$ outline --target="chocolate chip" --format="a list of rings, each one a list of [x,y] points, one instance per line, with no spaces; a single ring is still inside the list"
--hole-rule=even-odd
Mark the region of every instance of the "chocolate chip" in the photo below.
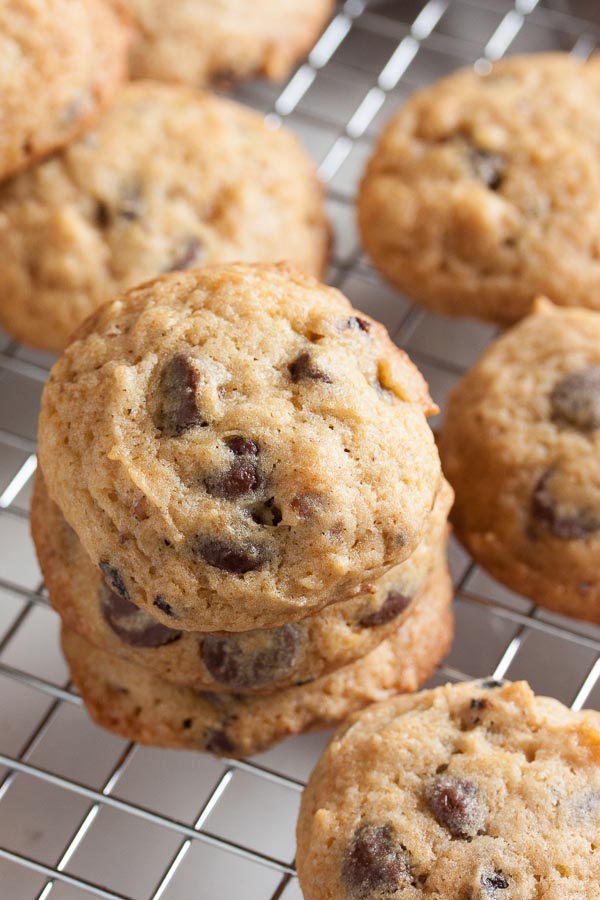
[[[542,524],[554,537],[564,540],[581,540],[600,530],[600,519],[590,509],[582,509],[573,513],[561,514],[559,505],[549,486],[553,473],[550,469],[538,481],[533,491],[531,503],[531,511],[533,518]]]
[[[171,272],[180,271],[192,268],[200,263],[203,253],[203,248],[199,239],[195,236],[190,236],[188,239],[182,252],[169,267],[165,268],[165,272]]]
[[[461,838],[471,838],[477,835],[483,828],[485,823],[483,810],[478,800],[478,788],[474,782],[449,775],[442,775],[432,780],[427,787],[425,793],[427,802],[437,821],[448,829],[453,836]]]
[[[364,627],[376,627],[387,623],[398,617],[410,605],[411,599],[398,591],[390,591],[387,595],[381,607],[377,610],[371,613],[366,614],[359,620],[359,624]]]
[[[345,327],[351,329],[355,330],[359,330],[365,333],[369,333],[371,329],[371,323],[366,320],[356,316],[350,316],[345,322]]]
[[[190,729],[194,721],[190,718],[185,718],[182,723],[182,727],[185,729]]]
[[[208,737],[205,744],[205,747],[207,751],[218,756],[228,755],[235,751],[235,745],[224,730],[214,730]]]
[[[231,451],[238,456],[246,456],[250,455],[255,456],[259,454],[259,447],[257,443],[252,440],[239,435],[235,435],[225,439],[225,442]]]
[[[218,538],[198,537],[195,543],[194,549],[197,554],[202,557],[207,564],[227,572],[240,575],[259,569],[267,562],[269,557],[265,547],[250,543],[236,546]]]
[[[108,585],[121,597],[129,601],[129,593],[119,572],[116,568],[106,561],[102,560],[98,565],[101,570]]]
[[[556,384],[550,395],[550,402],[552,413],[552,417],[556,420],[572,425],[581,430],[592,430],[600,427],[600,365],[586,367],[567,375]]]
[[[310,353],[304,352],[297,357],[288,367],[293,383],[306,379],[330,384],[334,383],[330,376],[312,364]]]
[[[233,500],[261,489],[265,483],[264,476],[256,463],[245,458],[238,458],[233,464],[228,471],[223,474],[206,478],[204,482],[207,491],[210,495],[229,500]]]
[[[182,353],[174,356],[165,364],[160,374],[159,387],[159,403],[154,422],[157,428],[167,437],[173,437],[178,436],[193,427],[206,424],[203,420],[197,404],[196,392],[199,382],[199,375],[197,369],[189,357]]]
[[[510,886],[507,879],[501,872],[497,871],[491,874],[482,874],[480,882],[482,887],[486,894],[491,897],[495,897],[497,890],[507,889]]]
[[[155,620],[128,600],[103,587],[100,596],[101,609],[105,620],[114,633],[123,641],[131,646],[147,648],[157,648],[178,640],[181,636],[181,632],[168,628]]]
[[[473,698],[470,703],[470,710],[482,710],[488,708],[488,701],[484,698]]]
[[[111,214],[110,207],[103,200],[98,200],[96,203],[94,216],[97,227],[101,229],[105,229],[111,224]]]
[[[175,613],[172,606],[166,600],[162,595],[158,595],[154,597],[153,605],[155,606],[168,616],[175,617]]]
[[[260,631],[235,634],[225,636],[207,635],[202,642],[201,653],[205,666],[216,681],[231,688],[259,688],[277,681],[289,673],[297,657],[300,634],[299,629],[293,625],[286,625],[279,628]]]
[[[474,148],[469,152],[469,158],[470,164],[476,177],[484,183],[490,190],[495,191],[501,187],[506,167],[506,162],[504,158],[498,154],[485,151]]]
[[[408,854],[405,847],[400,842],[393,826],[389,824],[379,825],[367,823],[359,827],[355,832],[351,843],[346,852],[342,865],[342,879],[352,900],[364,900],[383,896],[411,883],[411,878]]]

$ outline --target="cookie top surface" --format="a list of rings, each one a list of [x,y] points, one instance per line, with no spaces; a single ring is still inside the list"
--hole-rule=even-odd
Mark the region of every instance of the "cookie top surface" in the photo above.
[[[525,681],[492,688],[476,682],[448,686],[380,703],[353,718],[332,741],[312,775],[303,798],[298,828],[298,872],[306,900],[374,900],[378,898],[459,900],[594,900],[600,875],[600,715],[594,712],[574,713],[555,700],[535,697]]]
[[[330,228],[323,210],[322,191],[314,167],[293,134],[269,128],[259,114],[231,101],[185,87],[141,82],[127,85],[91,132],[57,155],[0,186],[0,320],[14,337],[47,349],[62,349],[77,325],[100,304],[125,289],[166,272],[211,263],[235,261],[290,262],[313,275],[321,275],[329,252]]]
[[[236,634],[210,634],[180,631],[166,626],[107,587],[101,572],[86,555],[76,535],[49,497],[39,470],[32,498],[31,519],[32,532],[49,599],[66,625],[99,648],[145,667],[168,681],[197,690],[242,694],[263,693],[312,681],[365,655],[391,634],[415,609],[415,599],[440,555],[445,558],[448,511],[453,492],[445,481],[438,493],[425,537],[407,561],[391,569],[350,600],[337,602],[295,624]]]
[[[449,649],[453,632],[451,607],[452,591],[445,555],[440,554],[415,603],[414,610],[392,635],[361,659],[309,684],[290,687],[257,697],[198,691],[173,685],[144,668],[95,647],[75,632],[63,625],[62,644],[75,682],[89,711],[99,723],[132,740],[153,745],[207,751],[220,756],[246,756],[265,749],[284,738],[304,731],[331,727],[365,705],[404,691],[414,691],[427,679]]]
[[[557,53],[512,58],[495,63],[489,72],[462,70],[413,95],[386,127],[368,168],[361,188],[360,215],[364,243],[377,264],[390,279],[418,301],[440,312],[480,316],[506,324],[526,315],[536,294],[543,293],[562,305],[600,307],[600,222],[598,149],[600,142],[600,61],[596,56],[583,63],[571,56]]]
[[[195,0],[191,3],[180,0],[125,0],[136,21],[137,28],[131,54],[132,76],[187,83],[198,86],[215,84],[219,86],[240,79],[262,75],[275,79],[284,78],[294,64],[310,49],[333,10],[333,0],[253,0],[252,4],[241,0]]]
[[[563,594],[564,610],[600,617],[600,596],[592,602],[590,592],[595,585],[600,545],[600,314],[590,310],[559,308],[541,300],[533,313],[490,346],[451,394],[440,446],[444,468],[458,495],[453,514],[459,536],[486,565],[522,566],[522,576],[546,573],[546,581],[539,585],[540,602],[551,600],[556,589]],[[528,593],[531,586],[527,581],[514,587]],[[570,593],[580,593],[581,611]]]
[[[91,123],[125,77],[129,30],[123,18],[111,4],[98,0],[3,0],[0,4],[0,180],[71,140]]]
[[[434,409],[423,377],[379,324],[356,312],[339,292],[283,267],[229,265],[171,274],[139,287],[101,308],[85,325],[54,366],[44,392],[39,431],[39,457],[50,494],[112,586],[166,623],[188,630],[242,630],[283,625],[358,591],[362,584],[409,557],[425,531],[440,479],[439,457],[424,414]]]

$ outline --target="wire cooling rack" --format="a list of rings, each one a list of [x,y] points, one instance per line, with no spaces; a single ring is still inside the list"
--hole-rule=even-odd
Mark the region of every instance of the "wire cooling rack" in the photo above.
[[[204,755],[142,748],[102,731],[90,721],[70,683],[58,646],[58,622],[48,605],[29,536],[27,512],[31,479],[36,467],[35,438],[39,397],[52,359],[0,337],[0,900],[82,900],[91,896],[126,900],[300,900],[294,869],[294,827],[301,787],[327,739],[323,734],[292,739],[251,761],[222,762]],[[354,225],[353,195],[374,137],[389,114],[413,90],[461,65],[499,58],[506,53],[560,49],[585,57],[594,49],[600,30],[600,5],[594,0],[405,0],[370,2],[350,0],[342,5],[307,60],[283,88],[263,83],[249,84],[238,92],[240,99],[262,111],[275,127],[282,123],[296,131],[315,158],[328,188],[328,207],[336,227],[336,247],[330,278],[356,305],[384,322],[397,343],[407,348],[429,380],[434,395],[442,407],[447,391],[493,336],[493,329],[478,323],[445,321],[411,306],[408,300],[385,286],[361,254]],[[445,666],[435,675],[434,683],[489,675],[527,678],[537,692],[552,694],[575,708],[600,705],[600,630],[543,611],[494,583],[454,544],[450,553],[456,589],[457,640]]]

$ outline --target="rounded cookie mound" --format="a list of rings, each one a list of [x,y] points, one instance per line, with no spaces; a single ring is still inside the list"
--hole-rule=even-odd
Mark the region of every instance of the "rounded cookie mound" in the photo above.
[[[445,558],[441,555],[415,602],[415,609],[393,634],[363,658],[307,685],[292,687],[261,696],[247,696],[200,692],[172,685],[139,666],[100,650],[66,627],[62,631],[62,644],[75,683],[91,715],[98,723],[122,736],[145,744],[207,751],[220,756],[241,757],[260,752],[287,737],[302,732],[330,727],[368,704],[401,692],[415,691],[427,680],[448,651],[453,636],[453,621],[450,605],[453,592]]]
[[[600,308],[600,167],[597,160],[600,141],[600,61],[595,57],[584,63],[566,54],[538,54],[500,61],[488,70],[463,70],[414,95],[388,125],[369,164],[360,190],[359,215],[364,244],[378,267],[399,288],[430,309],[447,314],[474,315],[506,324],[526,315],[536,294],[545,293],[560,305]]]
[[[287,260],[313,275],[321,275],[329,252],[330,227],[323,210],[322,191],[313,166],[295,137],[286,131],[269,129],[260,115],[230,101],[182,87],[139,82],[126,86],[94,130],[58,155],[0,186],[0,321],[13,336],[35,346],[52,350],[62,350],[76,326],[99,305],[119,292],[165,272],[230,261],[271,262]]]
[[[69,0],[3,0],[0,8],[0,180],[68,142],[89,126],[102,108],[106,105],[125,76],[129,33],[122,16],[105,0],[84,0],[74,3]]]
[[[589,310],[559,308],[539,301],[534,313],[491,346],[451,394],[440,449],[446,474],[456,491],[453,519],[458,536],[478,562],[508,586],[557,611],[600,622],[600,588],[597,577],[600,554],[600,314]]]
[[[74,531],[68,526],[58,508],[50,499],[38,470],[32,501],[31,523],[38,556],[50,600],[65,625],[99,648],[145,667],[171,683],[207,691],[243,694],[267,692],[309,682],[362,657],[390,635],[414,609],[414,601],[440,553],[445,554],[447,514],[453,494],[445,481],[438,494],[425,536],[407,561],[391,569],[355,597],[333,604],[297,623],[273,629],[217,634],[183,631],[166,626],[107,586],[101,573],[85,553]]]
[[[525,682],[501,685],[492,681],[451,685],[374,705],[351,719],[333,739],[310,778],[302,800],[298,826],[297,868],[305,900],[370,900],[383,897],[398,900],[563,900],[568,897],[591,900],[596,896],[600,865],[597,847],[600,836],[600,715],[595,712],[575,713],[551,698],[536,698]]]
[[[354,311],[343,295],[285,267],[230,265],[163,276],[102,307],[86,324],[52,369],[43,397],[39,435],[40,462],[50,494],[116,592],[173,627],[200,631],[243,630],[288,624],[357,591],[362,584],[409,557],[424,533],[440,480],[439,456],[424,414],[433,408],[424,380],[405,354],[392,344],[383,326]]]
[[[192,3],[181,0],[125,0],[136,20],[137,30],[131,53],[132,77],[181,82],[198,86],[207,85],[225,86],[234,81],[260,75],[277,80],[284,78],[296,62],[310,49],[333,10],[333,0],[254,0],[250,4],[244,0],[196,0]]]

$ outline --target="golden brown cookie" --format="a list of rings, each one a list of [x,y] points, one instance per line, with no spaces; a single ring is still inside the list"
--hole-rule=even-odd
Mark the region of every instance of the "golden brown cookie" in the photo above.
[[[132,77],[181,82],[197,86],[212,85],[220,86],[259,75],[278,80],[285,78],[293,65],[305,55],[316,40],[333,10],[334,0],[195,0],[125,0],[136,21],[137,27],[131,53]]]
[[[130,34],[128,23],[117,5],[98,0],[1,0],[0,5],[0,180],[64,145],[90,126],[124,79]]]
[[[600,840],[600,714],[590,711],[574,712],[553,699],[535,696],[525,681],[512,684],[485,681],[451,685],[379,703],[352,717],[332,740],[313,773],[303,796],[298,825],[297,869],[305,900],[421,900],[597,900],[600,875],[600,857],[596,849]]]
[[[597,160],[600,141],[600,60],[595,55],[585,63],[568,54],[553,53],[510,58],[496,63],[489,69],[464,69],[413,95],[386,127],[368,167],[360,190],[359,215],[364,245],[379,269],[403,291],[428,308],[445,314],[477,316],[507,325],[527,314],[536,295],[543,292],[560,305],[600,308],[600,167]]]
[[[322,190],[311,162],[292,133],[269,128],[258,113],[230,101],[185,87],[140,82],[127,86],[91,132],[55,156],[0,186],[0,321],[13,337],[43,349],[62,350],[75,328],[102,303],[123,290],[165,272],[230,261],[275,262],[286,260],[311,274],[321,276],[327,261],[331,233],[323,208]]]
[[[264,693],[311,681],[364,656],[390,635],[413,610],[413,602],[440,553],[445,554],[448,510],[452,501],[452,490],[445,481],[436,499],[426,534],[409,560],[393,568],[356,597],[332,605],[295,624],[287,624],[275,629],[248,632],[213,634],[187,632],[167,627],[107,587],[100,571],[85,554],[78,539],[48,495],[39,469],[32,498],[31,525],[40,565],[51,602],[65,624],[95,646],[144,667],[167,681],[199,690],[233,693]]]
[[[439,456],[424,414],[434,409],[425,381],[406,355],[391,342],[384,327],[354,310],[342,293],[283,267],[229,265],[171,274],[142,286],[103,306],[84,326],[54,366],[44,390],[39,429],[39,457],[49,493],[113,589],[170,627],[196,631],[240,631],[286,625],[360,591],[363,585],[409,557],[423,537],[440,481]]]
[[[98,723],[124,737],[151,745],[203,750],[219,755],[235,757],[254,754],[289,736],[306,731],[331,727],[349,714],[373,702],[400,692],[414,691],[428,678],[449,649],[453,631],[453,620],[450,608],[452,589],[445,559],[441,558],[415,605],[415,609],[395,633],[362,659],[308,685],[293,687],[268,695],[251,697],[199,692],[171,685],[138,666],[93,647],[73,631],[63,627],[62,642],[73,679],[90,713]]]
[[[533,313],[491,346],[457,386],[450,398],[440,446],[445,472],[456,491],[453,519],[457,534],[477,562],[511,588],[556,611],[600,622],[600,586],[597,575],[600,558],[600,313],[581,309],[563,309],[541,301]]]

